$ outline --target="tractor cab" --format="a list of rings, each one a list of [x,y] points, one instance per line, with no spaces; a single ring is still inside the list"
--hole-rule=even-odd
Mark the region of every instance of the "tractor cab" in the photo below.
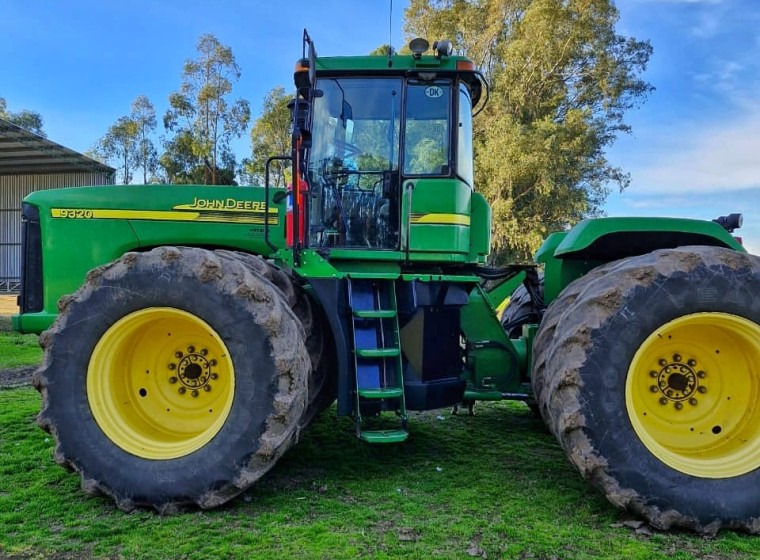
[[[294,156],[300,194],[296,198],[300,220],[299,248],[309,248],[334,258],[356,258],[356,250],[385,251],[384,259],[473,262],[472,257],[487,253],[487,245],[473,249],[472,236],[473,191],[472,132],[473,107],[479,103],[485,82],[467,58],[451,56],[450,42],[436,43],[433,55],[424,56],[418,39],[416,52],[410,56],[317,58],[307,35],[304,42],[312,55],[299,61],[295,75],[302,115],[295,115]],[[480,225],[488,235],[490,219]]]

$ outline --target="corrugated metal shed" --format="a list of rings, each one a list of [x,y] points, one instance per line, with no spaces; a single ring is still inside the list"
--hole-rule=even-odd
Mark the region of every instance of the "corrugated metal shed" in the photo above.
[[[114,169],[76,152],[0,119],[0,292],[17,290],[20,280],[21,252],[21,203],[24,197],[34,191],[65,187],[92,185],[109,185],[114,183]]]
[[[112,168],[72,150],[17,126],[0,118],[0,175],[29,174],[36,174],[81,172],[100,173],[114,173]]]

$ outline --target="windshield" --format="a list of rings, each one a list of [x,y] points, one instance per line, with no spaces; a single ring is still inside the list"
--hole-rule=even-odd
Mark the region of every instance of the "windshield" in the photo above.
[[[316,84],[322,95],[314,100],[312,135],[313,140],[307,169],[312,188],[310,202],[310,246],[372,247],[390,248],[398,246],[398,194],[393,185],[398,183],[399,134],[400,127],[402,80],[398,78],[379,79],[337,78],[321,78]]]

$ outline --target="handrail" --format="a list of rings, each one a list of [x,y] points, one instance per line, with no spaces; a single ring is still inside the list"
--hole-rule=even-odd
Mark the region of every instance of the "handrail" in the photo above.
[[[270,173],[270,165],[272,161],[292,161],[292,156],[272,156],[266,160],[265,167],[265,195],[264,238],[265,243],[274,251],[279,249],[269,239],[269,205]]]

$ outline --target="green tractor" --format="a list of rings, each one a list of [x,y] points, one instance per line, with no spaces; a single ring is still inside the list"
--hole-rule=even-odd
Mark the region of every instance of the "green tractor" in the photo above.
[[[167,514],[189,506],[216,507],[244,491],[273,466],[317,414],[336,401],[337,415],[353,417],[357,436],[372,445],[402,442],[409,436],[408,412],[463,406],[482,400],[518,399],[539,412],[577,470],[612,502],[661,528],[680,527],[710,534],[725,526],[760,533],[760,263],[729,233],[741,223],[736,214],[720,223],[666,218],[591,219],[547,238],[534,263],[497,269],[485,266],[490,244],[490,208],[473,183],[472,118],[487,100],[487,84],[470,59],[453,55],[450,42],[413,41],[410,56],[317,58],[310,37],[304,33],[304,58],[296,64],[292,152],[269,161],[287,160],[292,167],[293,188],[136,186],[74,188],[34,193],[23,202],[23,285],[14,326],[18,331],[40,333],[46,357],[34,380],[44,400],[38,423],[56,438],[55,461],[80,474],[84,491],[109,495],[124,511],[146,506]],[[511,294],[502,324],[495,308]]]

